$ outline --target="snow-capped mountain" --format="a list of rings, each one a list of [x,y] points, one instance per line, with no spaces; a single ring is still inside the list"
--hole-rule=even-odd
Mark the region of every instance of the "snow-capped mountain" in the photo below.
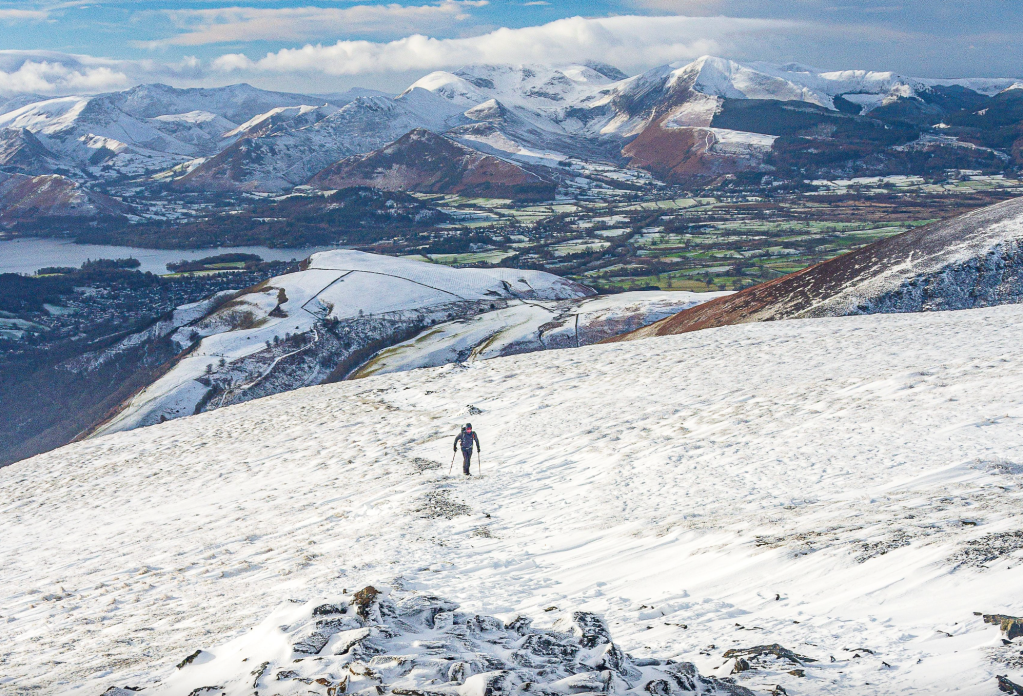
[[[596,693],[690,696],[712,692],[738,694],[995,694],[999,676],[1020,683],[1019,641],[997,616],[1022,617],[1019,512],[1023,487],[1019,344],[1023,307],[1015,305],[970,310],[761,323],[636,342],[530,354],[312,387],[139,430],[88,440],[0,469],[0,617],[1,691],[122,696],[143,692],[179,696],[334,693],[463,696]],[[483,462],[474,455],[471,480],[448,475],[453,437],[468,419],[480,435]]]
[[[291,119],[268,117],[274,125],[265,132],[259,130],[260,117],[254,118],[255,132],[249,137],[241,137],[218,154],[193,169],[175,185],[192,189],[279,191],[307,182],[313,175],[342,158],[371,151],[386,145],[418,127],[442,132],[452,125],[458,112],[451,104],[424,90],[416,89],[394,98],[378,96],[360,97],[335,111],[306,112],[313,122],[307,124],[302,116]]]
[[[279,191],[300,184],[334,161],[380,148],[417,128],[425,128],[491,155],[525,163],[553,166],[570,157],[642,167],[664,180],[683,182],[741,171],[771,171],[782,177],[812,175],[814,171],[859,171],[865,167],[899,170],[922,166],[904,152],[923,149],[932,157],[947,152],[976,159],[978,168],[996,167],[1019,156],[1020,147],[1005,147],[1002,121],[1023,121],[1011,99],[1001,98],[1019,79],[920,79],[892,73],[856,70],[822,71],[803,66],[737,62],[708,55],[690,63],[666,65],[629,78],[607,65],[476,65],[428,74],[396,97],[357,89],[341,95],[297,95],[268,92],[243,85],[213,89],[179,89],[151,84],[107,95],[10,102],[0,110],[0,128],[27,129],[70,172],[85,177],[141,176],[177,166],[190,175],[179,184],[196,189]],[[919,139],[940,123],[942,139]],[[865,150],[874,157],[860,163]],[[992,117],[973,122],[993,109]]]
[[[249,120],[282,108],[308,105],[343,104],[351,100],[343,94],[323,98],[264,91],[244,84],[212,89],[179,89],[157,84],[138,86],[123,92],[92,96],[70,96],[29,102],[13,101],[10,109],[0,113],[0,128],[24,129],[33,134],[47,150],[60,156],[62,165],[87,171],[91,177],[146,173],[185,162],[198,156],[212,155],[233,141],[238,134],[227,135]]]
[[[0,171],[8,173],[15,173],[29,175],[41,175],[53,173],[61,168],[60,158],[48,150],[32,132],[25,128],[9,128],[0,129]]]
[[[1023,198],[1017,198],[902,233],[817,265],[694,308],[609,341],[626,340],[681,333],[730,324],[810,317],[844,316],[862,314],[954,310],[1023,302]]]

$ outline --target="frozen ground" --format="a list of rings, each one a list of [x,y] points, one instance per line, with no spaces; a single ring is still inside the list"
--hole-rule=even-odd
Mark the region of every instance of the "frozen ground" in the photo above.
[[[99,693],[114,685],[187,695],[202,672],[174,666],[200,648],[196,669],[216,663],[258,672],[255,651],[246,663],[234,648],[257,649],[250,637],[265,634],[269,652],[309,625],[311,606],[345,600],[367,583],[438,595],[470,611],[511,620],[521,613],[543,628],[580,610],[604,615],[615,643],[633,656],[692,661],[704,675],[725,678],[736,663],[726,650],[776,643],[812,659],[800,668],[780,659],[734,675],[737,683],[764,695],[780,684],[788,694],[995,694],[995,674],[1023,681],[1020,650],[974,612],[1021,615],[1022,528],[1023,306],[748,324],[656,339],[524,355],[304,389],[143,429],[81,442],[0,470],[0,691],[6,694]],[[447,476],[452,438],[470,407],[483,445],[482,477]],[[259,694],[326,693],[327,684],[275,678]],[[324,664],[310,654],[293,668],[299,678]],[[273,659],[299,659],[282,648]]]
[[[354,376],[360,377],[458,362],[466,362],[528,352],[586,345],[639,328],[693,306],[731,293],[725,292],[710,293],[638,291],[559,301],[512,301],[504,308],[483,313],[469,319],[443,323],[426,330],[409,340],[381,351],[361,366]]]
[[[318,383],[327,378],[339,357],[329,355],[339,332],[324,325],[325,320],[356,329],[360,336],[346,336],[346,347],[332,351],[346,356],[375,340],[491,308],[510,299],[555,300],[584,297],[594,292],[588,288],[545,272],[509,269],[458,269],[417,261],[348,250],[337,250],[312,254],[301,271],[272,278],[180,326],[171,338],[187,353],[156,381],[134,396],[121,411],[99,428],[97,433],[116,432],[193,414],[198,409],[240,398],[261,387],[279,391]],[[300,360],[304,355],[310,359],[270,388],[264,386],[279,375],[281,362]],[[279,348],[280,340],[300,335],[307,338],[298,346]]]

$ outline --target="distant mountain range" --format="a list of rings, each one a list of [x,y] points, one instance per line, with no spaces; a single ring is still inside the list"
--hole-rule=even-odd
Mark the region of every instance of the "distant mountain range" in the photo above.
[[[821,72],[801,65],[746,64],[705,56],[691,63],[662,66],[631,78],[607,65],[536,66],[478,65],[427,75],[396,96],[362,89],[333,95],[305,95],[270,92],[243,85],[211,89],[178,89],[162,85],[142,85],[123,92],[47,99],[16,98],[0,104],[0,171],[29,175],[58,174],[79,182],[156,178],[188,190],[279,192],[303,184],[342,160],[382,149],[420,128],[445,137],[434,145],[451,142],[531,170],[540,180],[555,181],[561,164],[572,158],[640,168],[669,183],[703,183],[724,175],[800,178],[886,173],[929,173],[951,167],[1002,170],[1023,166],[1023,81],[1012,79],[920,79],[888,72],[848,71]],[[437,171],[418,170],[417,178],[443,180],[447,162],[437,161]],[[494,168],[495,184],[508,173],[503,166]]]

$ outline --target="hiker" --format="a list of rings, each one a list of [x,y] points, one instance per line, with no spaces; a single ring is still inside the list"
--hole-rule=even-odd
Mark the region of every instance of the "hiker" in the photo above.
[[[457,451],[460,442],[463,456],[463,472],[466,476],[470,476],[470,464],[472,453],[473,441],[476,445],[478,455],[480,451],[480,445],[479,440],[476,434],[472,429],[471,423],[466,423],[461,430],[460,434],[456,436],[453,451]]]

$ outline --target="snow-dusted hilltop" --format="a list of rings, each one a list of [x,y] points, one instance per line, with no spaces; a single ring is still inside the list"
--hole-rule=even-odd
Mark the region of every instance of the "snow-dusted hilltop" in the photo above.
[[[584,346],[637,329],[691,307],[731,293],[723,292],[638,291],[560,301],[511,301],[506,307],[482,313],[474,317],[436,325],[408,340],[381,351],[365,362],[352,376],[359,377],[455,363],[463,363],[527,352]]]
[[[595,298],[591,289],[548,273],[510,269],[457,269],[420,261],[349,251],[336,251],[314,254],[299,272],[276,277],[238,294],[215,298],[196,310],[182,308],[188,320],[169,323],[165,332],[183,352],[168,371],[125,404],[95,431],[99,434],[135,428],[273,394],[343,378],[485,359],[513,354],[586,345],[648,324],[727,293],[637,292]]]
[[[91,178],[123,174],[138,174],[182,163],[198,156],[212,155],[235,140],[240,125],[282,107],[323,106],[325,98],[265,91],[243,84],[211,89],[180,89],[155,84],[138,86],[122,92],[92,96],[67,96],[21,104],[17,101],[11,103],[12,109],[0,114],[0,137],[9,139],[8,130],[29,132],[37,139],[47,156],[59,160],[58,168]],[[343,104],[350,100],[343,95],[329,97],[330,104]],[[0,150],[0,167],[9,164]]]
[[[457,269],[418,261],[351,251],[333,251],[314,254],[299,272],[276,277],[235,296],[175,332],[171,339],[187,352],[170,371],[133,398],[114,418],[99,428],[100,433],[133,428],[283,391],[342,377],[378,349],[402,340],[430,325],[483,312],[513,300],[560,300],[593,294],[588,288],[544,272],[509,269]]]
[[[703,693],[875,694],[997,694],[997,674],[1023,683],[1014,623],[984,616],[1022,617],[1019,512],[1023,491],[1021,305],[969,310],[747,324],[679,336],[526,355],[314,387],[148,428],[88,440],[0,469],[0,656],[0,691],[95,695],[117,686],[176,696],[329,693],[420,695],[634,693],[682,696]],[[470,419],[482,440],[482,477],[448,477],[452,437]],[[369,585],[392,593],[375,601],[354,593]]]
[[[983,134],[1007,118],[1019,121],[1015,96],[1008,92],[1020,79],[920,79],[893,73],[856,70],[822,71],[803,66],[743,63],[706,55],[693,62],[670,64],[630,77],[607,65],[476,65],[428,74],[396,97],[360,89],[341,95],[298,95],[267,92],[244,85],[205,90],[146,85],[107,95],[63,97],[36,101],[13,100],[0,110],[0,169],[25,173],[63,173],[89,179],[153,173],[162,169],[183,177],[178,185],[194,190],[280,191],[301,184],[334,161],[382,148],[418,127],[444,134],[484,153],[523,162],[553,166],[569,157],[616,163],[627,161],[667,180],[682,181],[736,171],[784,166],[786,162],[765,163],[776,138],[796,133],[839,149],[852,145],[898,160],[889,132],[882,139],[873,131],[895,122],[916,128],[894,147],[909,147],[921,132],[942,124],[940,146],[928,139],[911,147],[952,149],[959,156],[1011,159],[1015,150]]]
[[[25,217],[44,216],[53,219],[93,219],[101,217],[125,217],[129,212],[128,208],[117,200],[89,190],[68,178],[58,175],[29,176],[20,174],[5,174],[0,171],[0,221],[9,222]]]
[[[628,340],[679,333],[731,324],[782,319],[881,313],[951,310],[1023,302],[1023,198],[1017,198],[908,231],[789,275],[691,309],[612,340]]]

